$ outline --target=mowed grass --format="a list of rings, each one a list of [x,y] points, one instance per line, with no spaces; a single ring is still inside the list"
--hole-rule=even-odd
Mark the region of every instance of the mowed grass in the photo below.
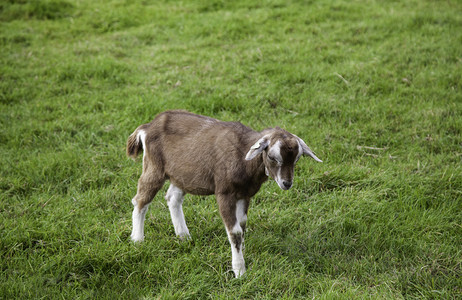
[[[461,1],[217,1],[121,1],[11,0],[0,3],[0,254],[0,299],[50,298],[118,298],[122,299],[261,298],[338,298],[432,298],[455,299],[462,297],[462,90],[462,5]],[[270,179],[252,201],[249,216],[245,255],[248,271],[242,279],[233,279],[230,248],[214,197],[187,196],[183,209],[193,240],[185,243],[175,237],[164,195],[166,186],[155,198],[147,214],[145,243],[133,244],[130,240],[132,203],[142,164],[125,158],[125,139],[139,124],[149,122],[157,113],[169,109],[183,109],[229,121],[239,121],[258,130],[279,125],[303,138],[325,163],[303,158],[297,166],[294,187],[285,193]]]

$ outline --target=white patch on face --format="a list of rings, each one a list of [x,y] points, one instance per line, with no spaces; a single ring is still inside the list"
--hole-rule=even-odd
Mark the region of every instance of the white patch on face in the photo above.
[[[281,153],[281,142],[278,140],[271,148],[269,152],[269,156],[273,157],[276,160],[278,167],[276,174],[276,178],[274,178],[280,188],[284,190],[286,189],[283,184],[283,181],[281,177],[281,170],[283,161]]]
[[[275,180],[280,188],[284,190],[286,189],[283,184],[282,182],[281,175],[281,167],[279,167],[276,178]]]
[[[278,163],[278,164],[282,164],[283,160],[281,154],[281,142],[278,140],[271,148],[269,152],[269,156],[270,155],[275,158]]]

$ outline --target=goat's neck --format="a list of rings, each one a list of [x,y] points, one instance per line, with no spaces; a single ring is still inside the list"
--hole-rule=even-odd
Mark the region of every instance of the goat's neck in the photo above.
[[[252,177],[256,183],[261,184],[268,179],[268,176],[266,175],[265,166],[263,159],[263,154],[259,154],[258,156],[254,158],[251,162],[251,168],[253,175]]]

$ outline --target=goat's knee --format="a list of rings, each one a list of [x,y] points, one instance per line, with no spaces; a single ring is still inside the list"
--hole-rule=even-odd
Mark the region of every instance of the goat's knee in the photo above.
[[[184,192],[173,184],[171,184],[169,188],[165,197],[171,216],[172,222],[174,227],[175,233],[178,236],[182,239],[189,239],[190,235],[189,231],[187,227],[182,208],[182,204],[184,199]]]

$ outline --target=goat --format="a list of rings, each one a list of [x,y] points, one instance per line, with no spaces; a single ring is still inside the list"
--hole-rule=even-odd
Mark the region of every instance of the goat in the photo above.
[[[167,179],[171,182],[165,198],[166,198],[175,232],[181,239],[190,238],[182,208],[185,193],[196,195],[216,195],[220,213],[226,229],[232,252],[232,268],[237,278],[245,273],[245,265],[243,253],[244,247],[244,235],[250,198],[255,195],[270,175],[282,190],[288,190],[293,184],[294,166],[302,155],[306,155],[317,161],[322,162],[300,138],[278,127],[266,129],[260,132],[255,131],[238,122],[224,122],[208,117],[194,114],[184,111],[166,111],[156,116],[152,122],[139,126],[129,137],[127,143],[127,155],[135,159],[143,149],[143,170],[138,182],[137,192],[132,201],[134,208],[132,216],[133,225],[131,239],[136,242],[144,240],[144,221],[148,206]]]

